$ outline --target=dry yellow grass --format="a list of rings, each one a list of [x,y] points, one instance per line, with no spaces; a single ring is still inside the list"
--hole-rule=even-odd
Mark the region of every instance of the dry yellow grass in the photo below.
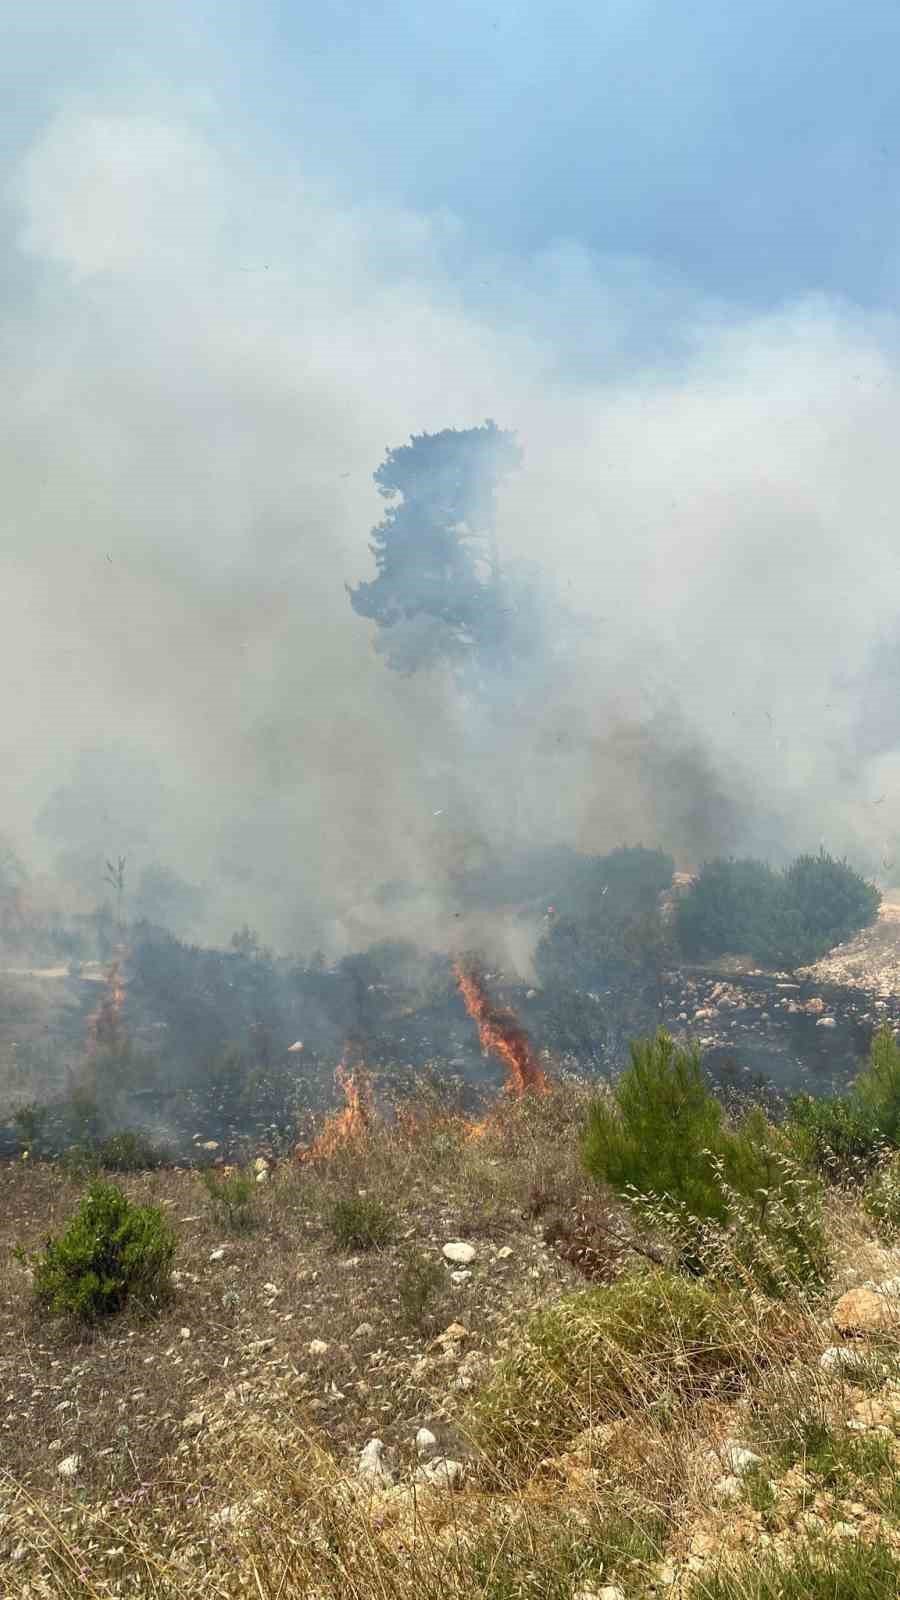
[[[662,1338],[642,1389],[640,1351],[622,1349],[623,1397],[614,1409],[591,1404],[591,1373],[579,1387],[577,1425],[522,1477],[483,1457],[472,1400],[521,1346],[530,1316],[586,1289],[585,1280],[545,1237],[550,1224],[599,1209],[580,1172],[576,1134],[588,1089],[572,1082],[536,1104],[505,1105],[477,1139],[437,1108],[312,1168],[286,1162],[258,1187],[251,1230],[223,1233],[196,1172],[170,1169],[120,1180],[131,1195],[164,1205],[179,1234],[176,1298],[155,1321],[128,1316],[87,1335],[38,1322],[31,1307],[28,1278],[9,1247],[35,1248],[71,1211],[84,1184],[56,1167],[18,1163],[0,1169],[0,1213],[4,1217],[0,1319],[0,1592],[5,1596],[258,1596],[260,1600],[446,1600],[571,1600],[581,1585],[619,1584],[627,1596],[685,1592],[725,1561],[746,1559],[758,1571],[768,1555],[830,1536],[900,1546],[894,1449],[900,1430],[900,1390],[891,1349],[878,1352],[885,1373],[865,1389],[819,1370],[819,1355],[835,1340],[827,1316],[837,1288],[900,1273],[900,1254],[877,1243],[863,1211],[845,1194],[830,1196],[827,1221],[837,1285],[822,1301],[796,1299],[776,1311],[777,1337],[762,1332],[774,1315],[760,1301],[746,1305],[747,1339],[733,1382],[693,1387],[673,1380],[686,1358],[684,1330]],[[333,1199],[362,1192],[391,1209],[395,1223],[386,1249],[350,1257],[335,1248],[326,1224]],[[414,1482],[414,1433],[425,1424],[468,1470],[462,1489],[452,1492]],[[807,1414],[825,1433],[838,1463],[830,1477],[809,1456],[788,1462],[787,1421]],[[358,1451],[373,1435],[384,1439],[396,1481],[374,1489],[354,1475]],[[762,1466],[725,1502],[714,1497],[736,1439],[760,1454]],[[421,1259],[440,1269],[416,1322],[402,1293],[405,1275]],[[464,1237],[476,1248],[470,1278],[454,1282],[442,1244]],[[627,1252],[610,1267],[655,1275],[653,1263]],[[59,1464],[79,1456],[76,1476],[60,1477]],[[853,1455],[858,1440],[876,1442],[868,1455]]]

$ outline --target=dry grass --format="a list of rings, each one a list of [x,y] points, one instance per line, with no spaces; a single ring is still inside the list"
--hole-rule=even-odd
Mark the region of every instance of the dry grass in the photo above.
[[[132,1198],[162,1204],[179,1234],[177,1296],[155,1321],[124,1317],[88,1334],[37,1321],[15,1243],[34,1249],[70,1215],[84,1184],[57,1167],[20,1163],[0,1169],[4,1247],[0,1262],[0,1591],[5,1596],[258,1596],[260,1600],[476,1600],[571,1600],[580,1584],[619,1583],[630,1598],[658,1592],[737,1594],[716,1577],[738,1562],[747,1593],[768,1594],[766,1568],[809,1540],[826,1561],[835,1527],[867,1548],[900,1546],[895,1442],[900,1435],[900,1388],[887,1350],[884,1380],[864,1389],[819,1371],[830,1301],[795,1298],[782,1306],[716,1289],[693,1331],[684,1308],[698,1298],[629,1250],[616,1263],[640,1289],[593,1287],[551,1242],[574,1216],[625,1227],[581,1177],[576,1136],[588,1090],[571,1082],[538,1103],[505,1104],[477,1136],[435,1105],[321,1164],[283,1163],[252,1195],[253,1225],[229,1231],[195,1171],[167,1169],[121,1179]],[[860,1204],[844,1195],[830,1197],[826,1224],[839,1287],[900,1272],[900,1254],[878,1242]],[[329,1224],[336,1203],[363,1196],[393,1217],[388,1241],[352,1256],[336,1246]],[[413,1483],[415,1430],[425,1424],[469,1473],[457,1493]],[[397,1483],[374,1492],[352,1474],[358,1449],[373,1435],[384,1439]],[[736,1438],[760,1454],[761,1466],[726,1504],[712,1495]],[[499,1441],[478,1428],[485,1404],[512,1371],[522,1377]],[[455,1283],[441,1245],[465,1237],[476,1248],[470,1278]],[[640,1340],[606,1313],[630,1295],[646,1317]],[[545,1443],[535,1448],[550,1391],[561,1404]],[[819,1428],[791,1434],[786,1421],[808,1414]],[[80,1456],[75,1478],[58,1475],[61,1459]],[[585,1300],[602,1309],[588,1330],[584,1339]],[[408,1286],[422,1265],[422,1304]],[[467,1331],[437,1338],[453,1322]]]

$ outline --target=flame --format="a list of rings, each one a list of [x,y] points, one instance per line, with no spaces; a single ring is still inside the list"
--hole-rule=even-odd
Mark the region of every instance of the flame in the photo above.
[[[123,1012],[125,997],[125,986],[118,958],[111,965],[106,974],[104,989],[98,1008],[88,1019],[88,1046],[92,1054],[101,1048],[120,1049],[125,1043]]]
[[[493,1054],[501,1060],[506,1071],[505,1091],[516,1099],[528,1093],[542,1095],[549,1092],[549,1083],[525,1030],[512,1011],[492,1004],[485,988],[483,977],[474,966],[456,962],[454,968],[457,984],[469,1014],[476,1023],[483,1052]]]
[[[299,1159],[305,1162],[328,1159],[345,1146],[363,1142],[369,1131],[375,1116],[371,1080],[362,1063],[353,1068],[347,1064],[347,1051],[335,1071],[335,1081],[345,1098],[345,1108],[328,1116],[319,1134],[308,1147],[299,1147],[296,1153]]]

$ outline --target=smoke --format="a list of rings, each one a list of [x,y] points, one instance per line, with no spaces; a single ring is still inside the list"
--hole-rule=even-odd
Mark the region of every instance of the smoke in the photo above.
[[[490,858],[556,842],[598,852],[620,843],[660,843],[686,867],[725,849],[779,856],[824,841],[873,871],[892,854],[900,820],[890,781],[900,761],[892,701],[879,713],[870,694],[875,646],[895,617],[900,377],[896,325],[814,296],[759,318],[678,293],[678,336],[658,359],[634,349],[642,302],[655,320],[667,289],[648,262],[635,275],[567,244],[527,262],[478,259],[454,218],[352,206],[286,155],[280,167],[228,141],[226,112],[144,92],[132,109],[86,90],[48,115],[10,162],[7,218],[15,266],[2,310],[6,381],[0,405],[6,612],[0,659],[7,689],[0,739],[5,827],[20,850],[46,865],[127,848],[135,875],[158,864],[204,890],[202,933],[219,940],[247,921],[282,947],[345,952],[378,937],[417,937],[448,946],[477,942],[453,886]],[[479,424],[487,415],[517,432],[525,464],[502,488],[496,527],[502,560],[529,563],[546,597],[542,648],[530,666],[466,698],[439,671],[401,679],[374,650],[374,630],[351,611],[344,587],[373,576],[367,533],[383,512],[370,474],[410,433]],[[528,966],[521,926],[498,919],[486,940]],[[592,363],[573,358],[573,323],[591,330]],[[417,887],[388,904],[378,887],[393,880]]]

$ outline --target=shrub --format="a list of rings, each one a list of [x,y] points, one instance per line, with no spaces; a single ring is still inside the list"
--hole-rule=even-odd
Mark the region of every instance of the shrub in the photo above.
[[[694,959],[704,959],[728,952],[747,953],[756,948],[763,930],[771,924],[778,891],[778,878],[771,868],[762,861],[717,859],[703,864],[691,886],[676,902],[674,923],[677,939],[685,954]]]
[[[836,860],[821,849],[817,855],[801,855],[785,871],[782,878],[782,901],[794,925],[790,930],[794,965],[815,961],[829,949],[876,921],[881,900],[880,892],[844,861]]]
[[[890,1243],[900,1235],[900,1157],[895,1156],[870,1177],[863,1194],[863,1206],[875,1223],[879,1236]]]
[[[394,1217],[380,1201],[368,1195],[359,1194],[340,1197],[332,1204],[328,1217],[328,1226],[337,1248],[362,1251],[382,1248],[389,1243],[393,1235],[395,1224]]]
[[[100,1142],[94,1153],[99,1168],[105,1171],[123,1173],[151,1170],[163,1164],[163,1155],[145,1136],[138,1132],[126,1130],[111,1135]]]
[[[404,1322],[412,1328],[422,1328],[433,1305],[445,1286],[445,1274],[440,1264],[431,1258],[411,1251],[402,1265],[397,1286],[401,1312]]]
[[[900,1046],[886,1025],[876,1033],[872,1041],[867,1066],[857,1079],[853,1089],[854,1102],[872,1115],[884,1141],[896,1147],[900,1146]]]
[[[255,1179],[240,1171],[223,1172],[207,1168],[199,1174],[210,1201],[210,1208],[217,1222],[235,1232],[246,1231],[253,1227],[257,1219],[256,1211],[257,1187]]]
[[[785,1127],[789,1145],[802,1163],[832,1182],[859,1183],[877,1162],[884,1147],[884,1141],[874,1108],[849,1095],[820,1099],[805,1094],[792,1097],[788,1103]]]
[[[662,1031],[654,1039],[638,1041],[631,1046],[631,1064],[616,1085],[612,1099],[598,1100],[591,1108],[584,1144],[584,1161],[593,1179],[610,1185],[649,1222],[669,1234],[678,1247],[679,1261],[691,1271],[742,1272],[767,1293],[783,1293],[788,1284],[819,1281],[824,1274],[825,1260],[818,1195],[809,1180],[797,1173],[779,1146],[776,1135],[759,1110],[751,1111],[734,1129],[726,1126],[721,1105],[706,1085],[697,1049],[682,1049]]]
[[[89,1324],[121,1310],[129,1300],[137,1301],[144,1309],[157,1305],[168,1295],[176,1238],[160,1208],[133,1205],[121,1190],[113,1184],[97,1181],[91,1185],[62,1236],[50,1240],[34,1265],[34,1291],[38,1303],[54,1315],[67,1315]]]
[[[759,1360],[760,1340],[741,1302],[705,1284],[664,1271],[623,1276],[613,1285],[567,1296],[530,1319],[517,1349],[504,1360],[473,1405],[471,1423],[487,1458],[500,1475],[531,1474],[543,1457],[558,1450],[588,1425],[602,1422],[636,1407],[661,1413],[676,1399],[688,1401],[730,1386],[736,1376]]]
[[[632,1042],[630,1067],[620,1077],[611,1099],[599,1099],[591,1106],[583,1150],[587,1170],[596,1181],[608,1184],[619,1193],[657,1194],[683,1205],[696,1217],[725,1220],[726,1208],[713,1166],[713,1157],[724,1154],[730,1142],[723,1126],[722,1108],[706,1086],[698,1050],[679,1048],[669,1035],[661,1031],[653,1038]]]
[[[844,861],[837,860],[823,851],[815,855],[801,855],[779,875],[763,862],[752,860],[715,860],[704,864],[690,888],[676,903],[675,932],[684,954],[694,959],[705,959],[726,953],[751,955],[759,961],[790,968],[808,964],[877,919],[881,893]]]

